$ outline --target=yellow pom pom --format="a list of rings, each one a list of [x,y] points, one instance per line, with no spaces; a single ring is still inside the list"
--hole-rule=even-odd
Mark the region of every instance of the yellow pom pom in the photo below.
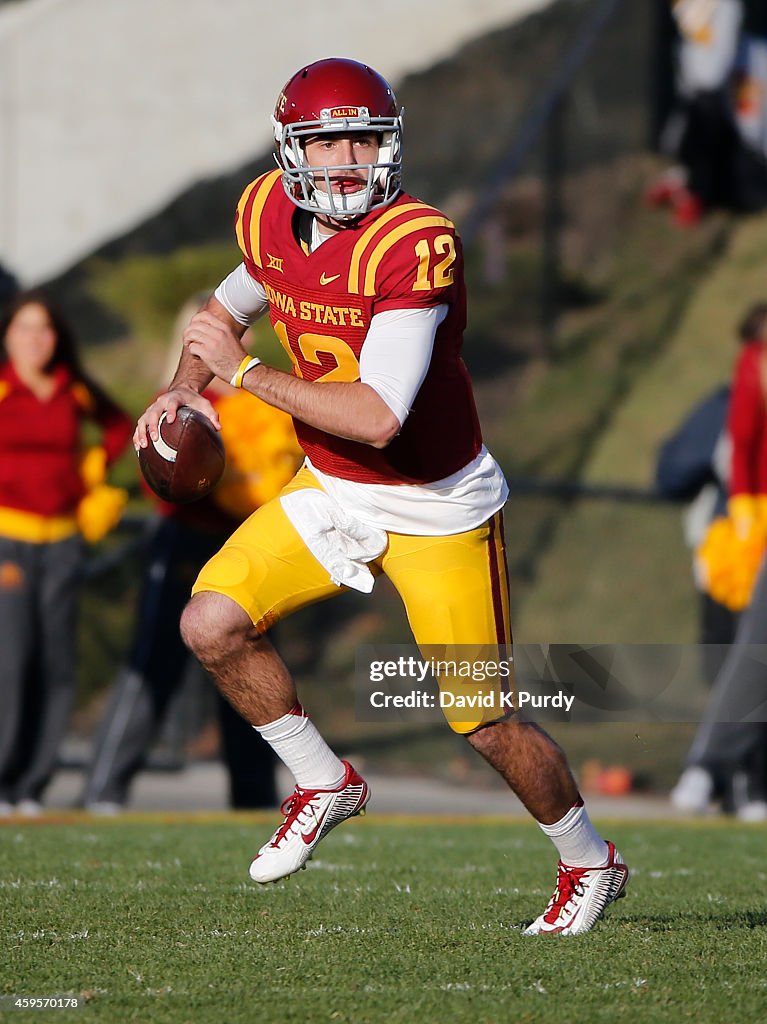
[[[221,434],[227,454],[227,466],[224,477],[212,497],[219,506],[237,518],[245,518],[257,508],[277,495],[295,474],[303,454],[297,442],[290,416],[247,393],[237,392],[218,401],[217,408],[222,426]]]
[[[88,491],[104,483],[106,478],[107,458],[105,449],[99,446],[95,446],[88,449],[82,457],[80,464],[80,475]]]
[[[707,593],[715,600],[734,611],[740,611],[748,605],[765,552],[765,533],[754,519],[745,532],[741,532],[732,518],[717,518],[711,524],[705,537],[696,554],[699,568],[699,575]]]
[[[96,543],[115,527],[119,521],[128,499],[128,493],[124,489],[111,487],[106,485],[100,485],[95,487],[81,499],[77,511],[77,519],[78,527],[85,540],[91,543]]]
[[[731,497],[728,501],[727,509],[729,518],[732,522],[738,536],[745,538],[749,535],[757,522],[758,514],[757,502],[754,496],[750,494],[739,494]]]
[[[755,512],[756,519],[760,529],[767,535],[767,495],[756,495],[754,498]]]

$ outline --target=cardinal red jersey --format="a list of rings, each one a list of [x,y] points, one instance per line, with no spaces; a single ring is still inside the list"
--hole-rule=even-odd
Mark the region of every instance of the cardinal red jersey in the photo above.
[[[83,450],[81,434],[84,421],[93,421],[100,429],[108,463],[112,463],[126,446],[133,431],[133,421],[98,388],[74,377],[65,366],[54,369],[55,389],[47,400],[39,399],[18,376],[10,363],[6,361],[0,368],[0,507],[47,517],[65,516],[73,513],[86,491],[79,467]]]
[[[765,381],[767,377],[767,355],[763,341],[754,341],[745,345],[741,351],[737,362],[730,400],[727,425],[732,444],[729,491],[732,495],[745,494],[767,495],[767,409],[765,403]]]
[[[481,434],[469,376],[460,354],[466,318],[462,249],[454,225],[437,210],[404,193],[390,205],[359,218],[351,226],[326,239],[312,254],[297,234],[299,212],[285,193],[277,170],[255,179],[245,190],[238,206],[236,233],[249,272],[266,291],[272,325],[292,361],[294,375],[314,382],[352,382],[359,379],[359,359],[373,315],[384,310],[426,308],[448,303],[449,312],[437,331],[429,369],[400,433],[384,450],[338,437],[296,420],[296,433],[302,448],[317,468],[330,475],[366,483],[427,483],[452,475],[474,459],[481,449]]]

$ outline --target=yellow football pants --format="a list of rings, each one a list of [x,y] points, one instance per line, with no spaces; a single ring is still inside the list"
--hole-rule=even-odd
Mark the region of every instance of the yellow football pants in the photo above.
[[[386,574],[402,599],[416,643],[426,657],[448,661],[465,660],[473,650],[479,659],[508,657],[511,653],[508,580],[501,511],[479,528],[455,535],[427,537],[390,533],[386,550],[369,565],[373,574]],[[248,615],[261,633],[292,612],[346,590],[331,582],[327,570],[316,560],[290,521],[277,497],[254,512],[200,571],[192,592],[212,591],[231,597]],[[448,723],[457,732],[466,733],[503,716],[495,701],[491,708],[443,708]],[[468,694],[513,686],[513,678],[478,681],[440,677],[440,688]],[[281,493],[320,485],[305,466]]]

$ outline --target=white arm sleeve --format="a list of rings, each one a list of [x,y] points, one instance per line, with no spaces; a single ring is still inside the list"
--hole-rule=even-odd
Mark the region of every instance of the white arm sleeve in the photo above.
[[[360,380],[374,390],[380,396],[402,425],[405,421],[428,370],[437,329],[446,317],[449,308],[446,304],[426,309],[387,310],[373,316],[360,356]]]
[[[249,325],[256,321],[265,311],[268,306],[267,296],[261,285],[249,274],[246,265],[242,263],[222,281],[214,292],[214,296],[227,310],[238,323],[245,325]]]
[[[373,316],[360,357],[360,379],[379,395],[402,424],[408,416],[411,406],[428,370],[437,329],[447,315],[448,306],[443,304],[429,309],[388,310]],[[214,293],[215,297],[238,323],[249,326],[269,308],[265,290],[248,272],[243,262],[223,280]]]

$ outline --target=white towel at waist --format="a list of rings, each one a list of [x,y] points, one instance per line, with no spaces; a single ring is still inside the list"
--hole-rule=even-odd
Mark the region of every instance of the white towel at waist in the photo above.
[[[313,487],[292,492],[280,498],[283,509],[313,555],[328,572],[333,583],[367,593],[373,590],[374,578],[367,564],[383,552],[388,542],[388,534],[383,530],[364,524],[349,514],[325,492]]]

